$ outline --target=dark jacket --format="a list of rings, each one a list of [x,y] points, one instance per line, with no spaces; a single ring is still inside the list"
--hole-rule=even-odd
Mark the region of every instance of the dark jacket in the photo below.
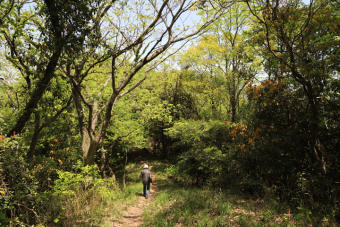
[[[143,184],[151,183],[152,181],[151,172],[147,169],[143,169],[141,172],[140,176],[142,179]]]

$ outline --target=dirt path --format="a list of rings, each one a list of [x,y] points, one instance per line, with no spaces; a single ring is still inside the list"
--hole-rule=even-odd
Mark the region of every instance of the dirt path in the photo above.
[[[107,225],[107,224],[104,226],[121,227],[138,227],[142,225],[143,221],[143,214],[144,210],[154,198],[155,194],[157,190],[157,185],[156,180],[154,174],[153,176],[153,183],[151,184],[150,195],[148,199],[142,196],[142,192],[140,195],[138,199],[137,203],[127,209],[124,213],[121,220],[116,220],[118,219],[112,220],[112,225]]]

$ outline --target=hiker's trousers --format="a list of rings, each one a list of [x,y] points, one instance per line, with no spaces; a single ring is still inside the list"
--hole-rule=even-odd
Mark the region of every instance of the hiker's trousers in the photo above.
[[[147,199],[150,193],[150,182],[146,183],[143,183],[143,194]]]

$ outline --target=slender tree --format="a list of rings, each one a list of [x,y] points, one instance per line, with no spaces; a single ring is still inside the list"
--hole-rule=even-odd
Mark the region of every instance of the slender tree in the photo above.
[[[235,3],[232,7],[228,8],[226,13],[224,14],[210,26],[209,35],[202,37],[201,41],[198,45],[191,48],[188,51],[183,57],[182,61],[185,67],[193,68],[199,74],[205,73],[210,76],[212,81],[217,80],[216,86],[219,86],[220,80],[224,80],[224,90],[228,95],[229,103],[227,100],[229,107],[229,118],[233,123],[239,120],[239,109],[240,97],[244,89],[253,79],[259,70],[261,61],[259,57],[255,54],[256,48],[251,46],[249,40],[252,38],[250,34],[251,24],[251,20],[247,6],[243,3]],[[215,87],[211,89],[216,91],[210,94],[210,99],[214,110],[218,104],[218,94],[221,88]]]

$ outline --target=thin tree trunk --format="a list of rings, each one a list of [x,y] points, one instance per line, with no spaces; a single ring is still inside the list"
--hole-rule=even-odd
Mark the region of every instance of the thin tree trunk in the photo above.
[[[309,102],[311,106],[311,123],[310,127],[311,133],[311,145],[315,156],[317,161],[318,161],[323,174],[326,174],[327,170],[325,156],[325,149],[320,140],[320,136],[319,117],[319,109],[317,101],[313,100],[309,100]]]
[[[31,159],[33,156],[35,149],[36,146],[39,138],[40,131],[40,116],[39,112],[35,112],[35,122],[34,133],[33,133],[30,145],[30,147],[29,151],[27,155],[28,159]]]
[[[232,94],[230,98],[231,110],[231,122],[236,122],[236,110],[237,106],[236,108],[236,102],[234,94],[233,96]]]
[[[236,92],[235,77],[236,72],[233,72],[232,81],[232,83],[230,95],[231,114],[231,120],[232,122],[236,122],[236,104],[237,106],[236,99],[236,94],[237,96]]]
[[[107,176],[106,170],[107,168],[107,159],[106,152],[103,145],[102,145],[100,150],[101,152],[101,164],[100,168],[103,178],[106,178]]]
[[[126,169],[128,157],[127,156],[127,148],[123,148],[125,151],[125,156],[124,169],[122,181],[123,187],[125,190],[126,186]]]

